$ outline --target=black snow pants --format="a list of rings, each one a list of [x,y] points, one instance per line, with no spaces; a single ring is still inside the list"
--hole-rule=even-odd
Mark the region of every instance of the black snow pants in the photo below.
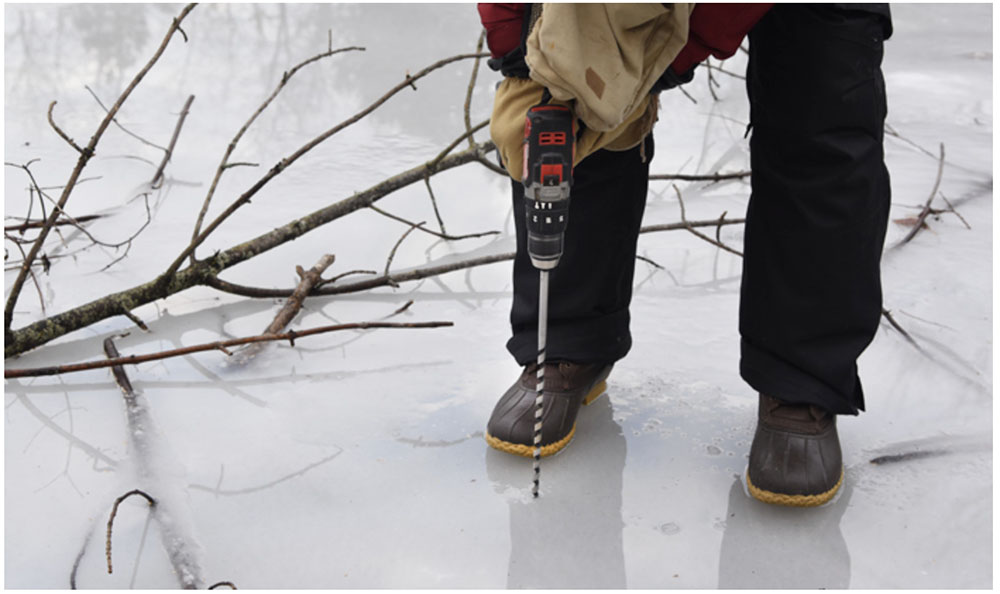
[[[873,11],[856,6],[776,4],[751,31],[747,85],[751,108],[751,193],[746,224],[740,310],[741,376],[756,390],[790,402],[812,403],[837,414],[855,414],[865,406],[856,361],[877,331],[881,309],[880,261],[889,211],[889,180],[883,157],[883,125],[886,114],[885,88],[881,72],[882,42],[891,32],[887,8]],[[639,148],[622,152],[599,151],[577,165],[564,256],[551,275],[547,358],[582,362],[619,360],[630,350],[629,313],[637,238],[646,197],[648,165]],[[509,351],[522,366],[536,357],[538,277],[526,254],[522,187],[513,183],[517,240]],[[647,137],[645,155],[652,157],[652,139]]]

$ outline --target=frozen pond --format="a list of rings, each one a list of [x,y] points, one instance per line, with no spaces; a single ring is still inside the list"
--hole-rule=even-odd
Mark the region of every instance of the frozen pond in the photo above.
[[[884,261],[884,304],[920,347],[916,348],[886,322],[860,362],[869,412],[839,422],[847,475],[844,491],[829,505],[811,510],[775,508],[748,498],[741,481],[754,424],[757,396],[738,377],[739,258],[683,232],[641,235],[636,275],[632,352],[611,374],[608,395],[582,412],[573,446],[542,464],[542,498],[530,497],[531,462],[488,449],[482,434],[493,404],[519,372],[506,350],[511,265],[509,261],[356,294],[309,299],[293,328],[383,319],[412,299],[414,305],[390,321],[452,321],[452,328],[330,333],[272,346],[244,367],[226,366],[222,352],[209,352],[126,367],[149,415],[144,436],[154,445],[145,459],[133,449],[120,390],[107,369],[5,382],[5,587],[67,589],[72,569],[79,588],[172,588],[179,585],[147,506],[138,496],[121,503],[113,531],[114,574],[107,574],[103,534],[114,499],[137,487],[162,500],[172,534],[186,542],[203,587],[224,580],[246,588],[990,588],[993,576],[992,5],[894,5],[895,36],[885,45],[890,134],[884,143],[892,181],[894,221],[916,216],[935,184],[939,142],[948,155],[939,190],[961,216],[941,212],[910,244],[894,247],[911,228],[891,222]],[[87,245],[77,233],[51,239],[52,268],[38,279],[49,315],[151,280],[183,250],[221,157],[233,136],[292,66],[331,47],[365,47],[323,59],[298,72],[243,138],[230,161],[256,163],[226,171],[209,214],[213,217],[280,160],[438,59],[473,52],[481,29],[474,5],[220,4],[198,6],[182,24],[189,41],[176,38],[118,115],[121,126],[160,145],[167,143],[188,95],[195,96],[162,188],[142,196],[163,154],[112,125],[66,208],[72,215],[105,214],[87,229],[105,242],[123,241],[153,215],[126,258],[102,271],[121,251]],[[108,4],[6,5],[5,10],[5,162],[28,164],[43,188],[64,184],[78,156],[46,123],[47,111],[77,143],[89,139],[108,106],[153,52],[181,5]],[[310,152],[266,187],[198,249],[199,258],[230,247],[432,159],[464,130],[463,107],[474,62],[467,59],[441,68]],[[10,369],[103,358],[103,339],[129,331],[116,345],[129,355],[260,333],[280,308],[280,299],[251,300],[199,287],[133,311],[151,330],[143,333],[124,317],[111,318],[4,363]],[[714,101],[703,68],[688,87],[697,104],[676,91],[663,95],[652,170],[657,173],[735,171],[748,168],[744,82],[720,73]],[[393,270],[513,250],[507,180],[472,162],[430,180],[449,234],[501,231],[496,235],[447,243],[422,232],[409,234],[391,261]],[[337,255],[328,277],[354,270],[380,270],[407,226],[365,209],[222,273],[225,281],[286,289],[325,252]],[[690,220],[743,215],[749,184],[680,182]],[[418,183],[385,197],[377,206],[412,221],[438,227],[425,185]],[[652,182],[645,223],[678,222],[678,201],[668,182]],[[29,181],[21,168],[5,167],[5,217],[26,216]],[[481,64],[471,103],[471,124],[488,119],[497,75]],[[41,318],[39,292],[29,282],[17,303],[15,329]],[[721,240],[740,247],[742,226],[723,227]],[[735,74],[746,68],[742,52],[722,65]]]

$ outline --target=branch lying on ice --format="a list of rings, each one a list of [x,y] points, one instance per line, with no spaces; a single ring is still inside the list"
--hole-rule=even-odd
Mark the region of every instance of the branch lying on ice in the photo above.
[[[108,565],[108,574],[112,573],[111,554],[111,541],[113,521],[119,505],[124,499],[134,494],[142,495],[150,504],[152,517],[159,525],[163,544],[175,574],[183,589],[197,589],[204,583],[198,556],[198,546],[185,528],[183,509],[172,503],[178,495],[170,496],[171,484],[152,480],[159,473],[163,473],[164,461],[153,456],[154,449],[164,450],[163,444],[156,444],[157,432],[149,411],[139,399],[124,369],[117,361],[122,359],[113,341],[113,337],[108,337],[103,342],[104,351],[112,365],[113,375],[123,394],[130,446],[139,478],[143,483],[154,483],[161,492],[158,501],[138,488],[118,498],[112,510],[107,529],[106,553]]]
[[[367,206],[393,192],[423,179],[427,171],[440,172],[480,159],[481,152],[495,148],[488,140],[483,144],[454,154],[444,159],[432,168],[425,164],[391,177],[362,192],[320,209],[239,245],[230,248],[177,272],[172,278],[158,277],[150,282],[105,296],[9,333],[4,344],[5,358],[26,351],[72,331],[154,301],[195,286],[208,285],[219,272],[297,238],[323,225]]]
[[[160,45],[152,57],[132,80],[109,111],[84,149],[78,149],[81,154],[65,186],[57,204],[57,209],[53,210],[41,232],[26,257],[9,293],[4,312],[4,323],[5,333],[10,331],[15,306],[32,264],[43,247],[44,242],[55,222],[64,211],[65,206],[83,170],[94,154],[97,145],[114,117],[139,83],[160,58],[175,33],[180,30],[180,23],[194,8],[196,4],[188,4],[174,19]]]
[[[417,323],[395,323],[373,322],[351,323],[325,326],[299,331],[291,331],[279,334],[253,336],[197,345],[142,355],[133,355],[106,360],[48,367],[17,369],[5,368],[5,379],[11,378],[53,375],[110,367],[117,365],[134,364],[174,357],[210,350],[219,350],[229,354],[227,347],[263,342],[288,340],[292,347],[296,339],[317,334],[342,330],[388,328],[433,328],[454,326],[449,320]]]
[[[287,301],[261,335],[275,335],[288,326],[302,308],[304,300],[310,292],[321,280],[322,275],[335,259],[334,255],[324,254],[310,270],[304,271],[301,267],[297,267],[297,271],[300,277],[300,282]],[[243,365],[260,352],[266,343],[255,343],[246,346],[236,352],[233,361],[233,365]]]
[[[156,501],[149,495],[140,489],[135,489],[124,494],[117,498],[114,503],[107,523],[106,536],[106,544],[105,548],[108,574],[113,574],[112,557],[112,537],[114,520],[117,514],[120,504],[125,500],[134,495],[142,496],[147,502],[151,509],[155,509]]]

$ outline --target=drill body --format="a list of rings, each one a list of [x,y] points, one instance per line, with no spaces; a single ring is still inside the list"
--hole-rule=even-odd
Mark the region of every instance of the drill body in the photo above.
[[[568,221],[570,192],[575,147],[573,125],[574,119],[570,109],[564,106],[543,104],[532,107],[528,112],[525,120],[523,171],[522,181],[525,187],[525,213],[527,224],[527,250],[533,265],[540,270],[551,270],[557,265],[563,251],[564,235]]]

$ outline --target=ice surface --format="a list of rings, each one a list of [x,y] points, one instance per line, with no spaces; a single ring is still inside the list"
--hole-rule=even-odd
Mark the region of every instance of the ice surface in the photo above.
[[[886,45],[885,69],[890,107],[885,153],[892,178],[893,220],[915,216],[935,182],[939,142],[948,154],[940,189],[964,219],[941,213],[907,246],[894,247],[909,229],[891,222],[883,268],[885,305],[921,347],[917,350],[886,322],[860,362],[869,411],[840,423],[848,479],[841,495],[822,509],[798,510],[765,506],[746,496],[741,480],[754,424],[756,395],[739,379],[737,321],[740,260],[686,233],[642,235],[638,251],[664,268],[638,261],[632,318],[635,347],[610,378],[608,395],[583,411],[573,446],[542,464],[542,498],[530,498],[531,463],[488,449],[482,433],[492,405],[518,371],[506,352],[510,264],[502,263],[367,293],[309,300],[294,327],[380,319],[413,298],[401,321],[452,320],[455,328],[334,333],[271,347],[244,368],[227,367],[218,351],[128,368],[156,423],[159,491],[181,510],[179,536],[197,544],[205,582],[231,581],[241,588],[510,587],[703,588],[986,588],[992,585],[992,235],[992,9],[991,5],[895,5],[895,35]],[[300,71],[242,141],[232,160],[261,164],[229,170],[217,193],[214,215],[279,159],[375,100],[404,76],[446,56],[473,51],[480,27],[473,5],[199,5],[183,25],[190,42],[174,41],[118,117],[129,130],[165,145],[187,95],[196,96],[162,190],[149,196],[155,218],[121,263],[99,273],[116,253],[94,248],[59,260],[39,279],[49,313],[152,279],[185,245],[208,184],[230,139],[290,66],[329,47],[366,46],[366,51],[336,55]],[[115,498],[138,485],[121,394],[107,370],[5,383],[5,587],[64,588],[83,544],[76,584],[86,588],[173,588],[178,583],[141,499],[124,502],[115,523],[115,575],[104,570],[102,528]],[[77,142],[89,137],[103,113],[84,85],[108,104],[152,52],[178,5],[18,5],[5,7],[5,161],[29,162],[43,187],[64,183],[77,157],[44,121],[48,103],[58,99],[54,117]],[[229,247],[432,158],[464,129],[462,110],[472,62],[463,61],[437,72],[301,159],[212,237],[198,254]],[[281,304],[195,289],[135,310],[152,332],[139,332],[124,318],[106,320],[4,364],[23,367],[100,358],[103,337],[129,330],[118,346],[123,353],[149,352],[262,331]],[[733,171],[748,167],[743,82],[720,73],[719,102],[711,100],[704,70],[688,88],[697,105],[676,92],[665,94],[656,136],[655,172]],[[501,230],[502,235],[447,244],[425,234],[410,234],[395,256],[394,270],[468,254],[512,250],[507,181],[473,163],[431,180],[449,233]],[[330,273],[381,268],[405,226],[372,212],[359,212],[223,274],[227,281],[286,288],[324,252],[338,257]],[[106,240],[123,240],[146,219],[140,193],[162,155],[112,126],[100,148],[68,206],[72,214],[108,213],[88,229]],[[743,214],[749,189],[745,182],[712,184],[680,183],[691,220]],[[378,205],[414,221],[437,223],[422,184],[389,195]],[[652,182],[646,223],[676,222],[680,211],[669,183]],[[24,216],[28,184],[22,171],[6,167],[5,216]],[[481,67],[470,113],[473,124],[488,118],[496,75]],[[29,284],[17,304],[15,328],[40,317],[37,293]],[[69,254],[83,243],[66,232],[68,246],[52,245],[50,256]],[[738,247],[742,229],[724,227],[721,239]],[[739,74],[746,58],[739,53],[724,68]]]

